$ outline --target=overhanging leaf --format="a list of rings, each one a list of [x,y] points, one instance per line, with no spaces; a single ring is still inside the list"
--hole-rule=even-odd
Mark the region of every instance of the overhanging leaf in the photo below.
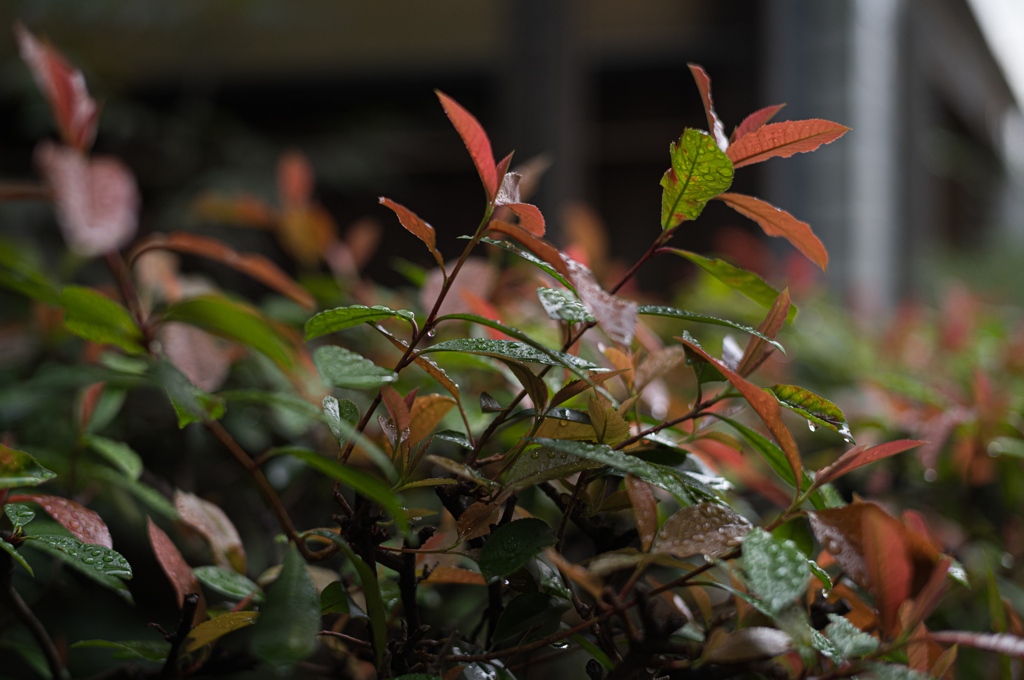
[[[55,473],[43,467],[29,454],[9,447],[0,443],[0,488],[9,488],[23,486],[36,486],[56,477]]]
[[[768,236],[784,238],[824,271],[827,269],[828,255],[823,245],[807,223],[798,220],[788,213],[756,198],[734,193],[724,193],[717,197],[739,213],[757,222]]]
[[[642,305],[638,309],[638,314],[671,318],[687,321],[710,324],[731,328],[744,332],[767,341],[785,354],[785,351],[781,344],[769,338],[757,330],[742,324],[690,311],[677,309],[670,307],[654,305]]]
[[[95,435],[86,435],[85,442],[89,448],[97,453],[110,463],[133,479],[139,479],[143,469],[143,463],[140,456],[125,443]]]
[[[840,434],[848,441],[852,441],[852,435],[843,413],[836,405],[824,398],[799,386],[778,384],[767,388],[773,393],[780,404],[805,418],[812,423],[828,428]]]
[[[338,346],[322,346],[314,352],[313,360],[324,384],[352,389],[376,388],[397,380],[397,374],[392,370],[377,366],[371,361],[354,352]]]
[[[472,158],[478,172],[489,202],[493,202],[497,195],[501,179],[498,175],[490,142],[485,131],[475,117],[453,99],[439,90],[434,90],[445,111],[464,143]]]
[[[8,502],[28,501],[37,503],[53,518],[83,543],[98,545],[105,548],[112,548],[112,540],[108,529],[106,525],[97,513],[72,500],[57,496],[38,494],[13,495],[8,498]]]
[[[492,533],[481,550],[478,562],[485,579],[489,581],[495,577],[508,575],[523,567],[529,559],[544,549],[554,545],[556,541],[555,533],[545,521],[535,518],[528,518],[510,522],[499,527]]]
[[[431,346],[421,350],[420,354],[443,352],[454,352],[483,355],[496,358],[554,366],[568,366],[576,371],[600,369],[600,367],[581,358],[558,351],[549,349],[541,351],[523,342],[514,341],[465,338],[446,341]]]
[[[847,132],[849,128],[829,121],[818,119],[791,121],[765,125],[735,141],[726,152],[735,169],[773,157],[788,157],[800,152],[808,152],[833,141]]]
[[[122,579],[130,579],[132,575],[131,568],[125,558],[115,551],[96,545],[85,544],[75,538],[68,536],[44,535],[34,537],[24,544],[58,558],[80,573],[102,585],[113,590],[130,601],[131,597]]]
[[[395,213],[403,227],[422,241],[428,248],[438,265],[443,271],[445,267],[443,256],[436,248],[436,234],[434,228],[408,208],[390,199],[381,196],[378,200],[380,204],[390,209]]]
[[[708,201],[729,188],[733,177],[733,165],[729,158],[718,146],[711,136],[699,130],[687,129],[679,140],[670,145],[671,167],[660,180],[663,188],[662,209],[662,230],[674,228],[686,220],[693,220],[697,218]]]
[[[666,519],[657,535],[652,552],[669,554],[680,559],[695,555],[707,555],[713,558],[721,557],[736,548],[751,529],[750,522],[726,506],[715,503],[706,502],[683,508]]]
[[[785,104],[766,107],[758,110],[748,115],[734,131],[730,139],[730,144],[734,143],[746,135],[759,129],[769,122],[785,105]]]
[[[596,322],[595,318],[586,310],[581,302],[568,290],[555,289],[542,287],[537,289],[537,294],[540,302],[546,313],[551,319],[565,321],[572,323],[583,323]]]
[[[898,454],[926,443],[922,441],[910,440],[899,440],[872,447],[859,446],[846,452],[831,464],[819,470],[815,478],[816,485],[823,484],[835,479],[855,469],[890,456]]]
[[[413,313],[407,310],[393,310],[382,305],[368,307],[361,305],[346,306],[318,313],[307,321],[305,328],[307,341],[327,334],[361,325],[361,324],[396,317],[400,317],[409,321],[413,321],[414,317]]]
[[[805,592],[810,576],[806,558],[793,540],[780,541],[764,530],[755,527],[746,537],[743,542],[743,568],[748,577],[751,588],[771,610],[777,612]]]
[[[493,239],[485,237],[480,239],[480,242],[495,246],[514,254],[541,269],[554,278],[560,283],[571,290],[575,290],[567,277],[567,272],[564,271],[564,263],[560,264],[560,269],[537,256],[529,252],[523,251],[507,241]],[[552,245],[551,249],[556,255],[557,252]],[[510,236],[515,237],[516,233],[509,233]],[[502,229],[496,229],[504,233]]]
[[[244,575],[229,569],[209,565],[197,567],[192,571],[202,585],[221,596],[234,601],[240,601],[252,595],[251,602],[260,603],[264,600],[262,593],[258,593],[259,586]]]

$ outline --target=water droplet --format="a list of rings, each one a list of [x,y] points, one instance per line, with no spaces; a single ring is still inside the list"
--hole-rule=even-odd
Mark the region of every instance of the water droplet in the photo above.
[[[426,334],[428,338],[431,338],[435,337],[436,333],[435,329],[430,329]]]
[[[695,533],[690,537],[692,541],[696,542],[700,542],[705,540],[705,535],[701,533]]]
[[[929,482],[933,482],[938,478],[937,472],[934,468],[927,468],[924,473],[924,477],[925,481]]]
[[[535,460],[537,460],[539,457],[539,453],[535,451],[531,454],[531,458]]]
[[[809,431],[814,432],[818,429],[818,425],[809,419],[807,422],[808,423]]]
[[[560,420],[559,422],[559,426],[562,427],[566,427],[568,426],[568,422],[563,420]]]
[[[843,439],[846,444],[852,443],[852,439],[844,436]]]
[[[779,578],[784,578],[788,576],[790,572],[788,568],[784,566],[779,566],[775,571],[776,576]]]
[[[548,452],[548,455],[549,459],[554,459],[556,456],[555,452]]]

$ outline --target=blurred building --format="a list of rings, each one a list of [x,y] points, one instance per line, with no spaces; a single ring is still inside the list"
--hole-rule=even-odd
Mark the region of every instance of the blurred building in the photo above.
[[[180,228],[189,196],[210,186],[272,192],[273,162],[280,150],[297,145],[311,157],[319,175],[318,192],[341,224],[376,211],[376,194],[386,193],[414,208],[439,229],[439,245],[455,253],[454,237],[474,227],[482,198],[471,166],[432,96],[435,86],[457,98],[491,130],[498,156],[514,148],[519,162],[544,152],[554,161],[535,199],[548,217],[556,243],[562,208],[571,200],[592,204],[609,226],[612,252],[627,259],[641,254],[658,229],[661,175],[668,164],[667,146],[686,126],[705,127],[700,100],[685,64],[700,62],[712,76],[716,107],[729,128],[758,107],[786,102],[779,119],[828,118],[854,128],[845,138],[814,153],[740,169],[734,190],[761,196],[811,224],[831,253],[828,283],[863,308],[884,310],[917,285],[928,257],[937,247],[969,248],[998,237],[999,229],[1023,229],[1012,171],[1024,134],[1016,103],[967,0],[630,0],[390,0],[386,2],[149,0],[24,0],[0,6],[0,25],[19,19],[57,44],[85,71],[91,86],[106,102],[98,146],[125,157],[137,172],[146,196],[145,228]],[[0,171],[8,178],[31,175],[31,143],[47,130],[46,113],[5,34],[0,44],[6,65],[0,75],[0,121],[7,150]],[[756,226],[715,203],[682,238],[686,246],[710,252],[725,247],[714,235],[728,225],[756,233]],[[660,290],[685,273],[677,261],[653,269],[640,283]],[[426,265],[429,258],[398,236],[388,248]],[[779,261],[792,250],[784,243],[771,243]]]

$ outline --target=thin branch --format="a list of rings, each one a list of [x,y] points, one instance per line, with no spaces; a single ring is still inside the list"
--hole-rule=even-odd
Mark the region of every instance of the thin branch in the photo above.
[[[184,596],[179,625],[175,633],[170,635],[171,648],[160,675],[160,680],[173,680],[181,677],[181,671],[178,662],[181,647],[193,627],[193,621],[198,607],[199,599],[199,593],[189,593]]]

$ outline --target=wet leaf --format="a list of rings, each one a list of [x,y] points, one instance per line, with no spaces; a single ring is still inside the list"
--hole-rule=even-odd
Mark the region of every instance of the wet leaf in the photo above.
[[[13,449],[0,443],[0,488],[9,488],[23,486],[36,486],[56,477],[56,473],[50,471],[43,467],[30,455],[21,451]]]
[[[27,494],[23,495],[13,495],[8,498],[9,501],[29,501],[37,503],[53,518],[83,543],[98,545],[105,548],[112,548],[112,540],[107,526],[97,513],[76,502],[69,499],[57,496],[38,494]]]
[[[2,549],[6,552],[28,572],[30,576],[34,577],[34,572],[28,563],[15,547],[6,541],[7,540],[0,539],[0,549]]]
[[[546,288],[542,287],[537,289],[538,298],[547,315],[552,319],[566,321],[572,323],[582,323],[597,322],[570,290]]]
[[[747,576],[750,587],[772,611],[779,611],[805,592],[810,576],[806,558],[793,540],[781,541],[757,527],[747,535],[743,542],[743,568]]]
[[[709,130],[719,148],[724,151],[729,147],[729,141],[725,134],[724,126],[714,110],[711,92],[711,80],[703,68],[690,62],[688,66],[694,78],[701,96],[708,122]]]
[[[898,607],[910,597],[914,574],[909,549],[900,532],[891,530],[892,524],[900,524],[880,511],[869,511],[862,514],[861,536],[863,555],[869,589],[873,596],[875,608],[879,611],[883,630],[895,636],[899,622]]]
[[[445,111],[464,143],[472,158],[478,172],[489,202],[493,202],[497,196],[501,179],[498,175],[491,145],[486,133],[475,117],[453,99],[438,90],[434,90]]]
[[[828,255],[823,245],[807,223],[798,220],[788,213],[756,198],[734,193],[725,193],[717,197],[739,213],[758,223],[769,236],[784,238],[824,271],[827,269]]]
[[[371,361],[354,352],[338,346],[321,346],[314,352],[313,359],[321,378],[325,385],[354,389],[363,389],[376,388],[397,380],[397,374],[392,370],[377,366]]]
[[[421,354],[441,352],[456,352],[489,356],[499,359],[510,359],[515,361],[555,366],[568,366],[578,371],[599,369],[600,367],[579,357],[573,356],[559,351],[548,349],[541,351],[523,342],[515,341],[466,338],[446,341],[433,345],[422,350]]]
[[[86,445],[101,456],[115,467],[133,479],[138,479],[141,475],[143,468],[142,458],[126,443],[94,435],[86,435],[85,440]]]
[[[588,415],[598,443],[614,445],[628,438],[630,431],[629,426],[618,412],[610,405],[591,397],[588,402]]]
[[[175,490],[174,503],[182,521],[202,535],[209,544],[215,564],[220,567],[233,569],[243,575],[246,570],[246,554],[240,537],[234,525],[221,508],[190,493]]]
[[[628,369],[623,370],[607,371],[599,373],[593,374],[588,378],[589,382],[580,379],[572,381],[563,386],[549,401],[550,406],[554,407],[589,389],[593,386],[598,386],[610,379],[625,374]]]
[[[188,323],[230,340],[250,347],[265,354],[283,368],[289,369],[296,363],[295,350],[288,340],[274,329],[270,321],[261,313],[249,305],[217,295],[207,295],[183,301],[169,307],[163,314],[163,320]]]
[[[310,318],[305,325],[306,340],[310,340],[324,335],[358,326],[362,324],[395,317],[399,317],[411,321],[415,320],[413,313],[407,310],[393,310],[382,305],[368,307],[361,305],[353,305],[346,307],[341,307],[319,313]]]
[[[726,506],[714,503],[702,503],[683,508],[666,519],[658,533],[652,552],[669,554],[681,559],[694,555],[706,555],[717,559],[736,548],[752,528],[750,522]]]
[[[460,462],[447,458],[430,454],[425,456],[425,460],[457,476],[484,486],[495,486],[496,483],[485,477],[479,472],[473,468]]]
[[[635,331],[637,319],[637,303],[614,296],[604,291],[595,279],[590,269],[570,258],[564,258],[569,276],[585,308],[597,321],[602,330],[615,342],[627,347],[631,344]]]
[[[230,569],[214,566],[201,566],[193,569],[193,574],[203,586],[225,598],[236,601],[241,601],[255,592],[250,601],[258,603],[263,601],[263,595],[257,591],[259,586],[254,582],[244,575]]]
[[[455,400],[447,396],[434,394],[415,398],[410,414],[411,420],[409,441],[414,445],[428,437],[446,415],[456,404]]]
[[[320,629],[320,603],[317,590],[305,567],[305,562],[295,546],[290,546],[286,553],[280,575],[266,590],[266,600],[253,630],[251,645],[253,653],[271,666],[282,667],[304,659],[316,651],[318,644],[317,635]]]
[[[558,451],[540,447],[523,452],[505,475],[503,482],[508,487],[519,487],[526,488],[547,481],[555,479],[563,479],[583,470],[600,467],[600,464],[563,451]]]
[[[524,633],[536,627],[542,627],[549,623],[556,623],[561,620],[562,615],[572,607],[570,601],[538,592],[519,594],[508,602],[498,621],[494,631],[493,640],[497,642],[516,636],[517,641]],[[537,637],[542,631],[537,631],[530,637]]]
[[[166,234],[157,233],[140,240],[132,249],[126,260],[131,264],[144,252],[157,249],[166,250],[202,256],[224,264],[260,282],[309,310],[315,309],[315,301],[311,295],[272,261],[263,255],[252,253],[239,253],[221,241],[197,234],[179,231]]]
[[[766,283],[757,275],[734,266],[723,260],[707,258],[685,250],[671,248],[666,250],[689,260],[720,281],[765,308],[769,310],[779,295],[777,291]],[[787,322],[792,323],[798,311],[795,305],[788,311]],[[751,332],[744,327],[744,332]]]
[[[433,227],[413,212],[404,206],[382,196],[378,198],[379,203],[395,213],[403,227],[421,240],[432,254],[439,267],[443,270],[445,266],[443,257],[436,247],[436,234]]]
[[[852,436],[844,415],[838,407],[828,400],[804,388],[793,385],[781,385],[777,384],[768,388],[775,396],[781,404],[812,422],[837,432],[846,439],[852,441]]]
[[[25,545],[46,553],[57,558],[80,573],[102,585],[113,590],[130,601],[131,596],[122,580],[132,578],[132,571],[126,559],[117,552],[97,545],[85,544],[73,537],[51,535],[33,536]]]
[[[773,157],[788,157],[800,152],[812,151],[821,145],[831,143],[850,129],[827,120],[811,119],[800,121],[790,121],[765,125],[739,139],[729,147],[727,154],[735,169]]]
[[[785,354],[783,347],[777,342],[760,332],[748,326],[731,321],[722,319],[685,310],[681,310],[669,307],[654,305],[643,305],[638,308],[638,313],[642,315],[650,315],[721,326],[735,329],[767,341]]]
[[[115,650],[112,655],[115,659],[134,660],[145,660],[157,662],[163,662],[170,652],[171,646],[169,642],[158,640],[130,641],[83,640],[71,644],[69,648],[104,648]]]
[[[672,166],[664,175],[660,183],[663,188],[662,209],[662,230],[675,228],[685,220],[693,220],[697,218],[708,201],[729,188],[733,177],[733,165],[729,158],[718,146],[711,136],[699,130],[687,129],[678,141],[671,144],[670,151]]]
[[[127,309],[92,289],[78,286],[68,286],[61,291],[60,304],[65,310],[64,324],[69,331],[87,340],[101,344],[113,344],[132,354],[143,354],[145,350],[141,344],[143,336]]]
[[[872,447],[858,446],[846,452],[831,464],[819,470],[815,478],[815,484],[820,485],[833,480],[855,469],[882,459],[898,454],[926,443],[922,441],[910,440],[897,440]]]
[[[654,541],[658,528],[658,518],[657,503],[649,486],[644,482],[631,475],[627,474],[624,480],[627,492],[634,511],[635,522],[640,539],[643,552],[649,552]]]
[[[863,632],[851,623],[844,617],[829,613],[828,618],[831,623],[825,628],[824,633],[835,645],[841,659],[859,658],[875,651],[879,645],[879,640],[868,634]]]
[[[191,631],[185,641],[181,651],[185,653],[192,653],[207,645],[215,642],[220,638],[227,634],[253,624],[260,616],[259,612],[247,611],[237,611],[219,615],[212,619],[202,622]]]
[[[147,518],[149,538],[158,562],[175,590],[177,607],[182,608],[185,596],[191,593],[198,593],[200,597],[199,604],[195,617],[195,623],[205,619],[205,601],[198,580],[170,538],[153,522],[151,518]]]
[[[555,533],[545,521],[535,518],[528,518],[510,522],[499,527],[492,533],[481,550],[478,562],[484,578],[489,581],[496,577],[511,574],[524,566],[529,559],[546,548],[554,545],[556,541]]]
[[[16,499],[8,498],[6,503],[3,507],[5,513],[12,525],[12,527],[15,531],[31,522],[35,517],[35,512],[28,506],[15,502]]]
[[[734,131],[730,139],[730,144],[734,143],[746,135],[759,129],[769,122],[785,105],[785,104],[766,107],[758,110],[748,115]]]
[[[484,237],[479,242],[495,246],[514,254],[541,269],[568,288],[574,291],[564,264],[555,247],[539,239],[525,240],[519,239],[528,247],[541,254],[537,255],[522,250],[507,241],[493,239]],[[488,227],[500,233],[504,233],[516,239],[519,234],[524,234],[523,238],[529,239],[531,235],[514,226],[499,222],[492,222]],[[557,263],[553,261],[557,259]]]
[[[519,219],[518,227],[537,237],[542,237],[545,235],[546,227],[544,218],[539,209],[534,205],[516,202],[504,205],[515,214]]]

